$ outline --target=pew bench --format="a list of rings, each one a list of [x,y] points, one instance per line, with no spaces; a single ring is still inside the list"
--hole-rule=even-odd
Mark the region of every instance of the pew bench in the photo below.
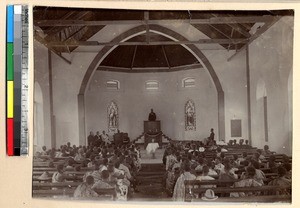
[[[291,186],[261,186],[259,187],[233,187],[235,188],[229,187],[221,187],[209,188],[214,191],[216,195],[219,195],[231,193],[237,193],[241,192],[246,193],[259,193],[260,196],[270,196],[268,195],[276,196],[278,192],[279,193],[282,193],[283,189],[285,192],[291,193]],[[205,192],[208,188],[197,187],[189,186],[188,183],[185,183],[185,201],[190,201],[195,198],[201,197]],[[291,201],[291,195],[287,194],[290,198]],[[287,195],[285,194],[280,194],[283,195]],[[233,198],[235,197],[231,197],[229,198]],[[242,198],[244,197],[240,197],[238,198]],[[254,196],[257,197],[259,196]],[[252,201],[255,202],[257,201]]]
[[[57,183],[56,185],[52,184],[51,183],[51,188],[55,188],[56,189],[51,189],[43,190],[45,189],[33,190],[32,192],[32,196],[34,197],[38,197],[57,198],[73,198],[74,192],[76,188],[76,187],[67,188],[63,186],[57,185],[61,183]],[[97,189],[93,190],[100,196],[96,197],[93,197],[93,200],[113,200],[115,199],[116,193],[115,188],[111,188],[109,189]]]
[[[255,196],[237,197],[219,197],[218,199],[210,201],[207,201],[200,198],[202,197],[193,199],[192,198],[191,202],[212,203],[216,204],[217,203],[241,203],[272,203],[276,202],[287,203],[291,203],[291,196],[285,195],[269,195],[265,196]]]

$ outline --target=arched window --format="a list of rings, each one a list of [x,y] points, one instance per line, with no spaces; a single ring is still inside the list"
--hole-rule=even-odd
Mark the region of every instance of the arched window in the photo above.
[[[156,80],[148,80],[148,82],[147,80],[145,84],[146,90],[158,90],[159,88],[159,82]]]
[[[107,109],[108,123],[108,132],[112,132],[117,133],[117,132],[119,125],[119,112],[117,104],[115,101],[111,101]]]
[[[120,88],[120,82],[117,80],[108,80],[106,83],[106,88],[112,90],[119,90]]]
[[[196,113],[195,104],[193,100],[188,100],[185,105],[185,130],[188,131],[196,131]]]
[[[184,88],[188,88],[195,87],[195,78],[189,77],[185,78],[182,80],[182,87]]]

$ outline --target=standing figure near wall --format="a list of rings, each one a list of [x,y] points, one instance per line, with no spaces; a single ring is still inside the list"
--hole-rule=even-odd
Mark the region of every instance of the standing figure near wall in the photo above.
[[[112,101],[109,106],[108,109],[108,132],[114,132],[116,133],[118,129],[118,122],[119,124],[118,120],[119,116],[118,115],[118,109],[117,104],[113,101]]]
[[[152,108],[150,114],[149,112],[148,120],[151,121],[156,121],[156,115],[153,110]]]
[[[185,130],[188,131],[195,131],[196,129],[196,118],[195,105],[193,101],[191,100],[189,100],[185,105]]]

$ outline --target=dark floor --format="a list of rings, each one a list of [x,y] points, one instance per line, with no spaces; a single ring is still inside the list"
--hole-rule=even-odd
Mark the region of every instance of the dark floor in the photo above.
[[[163,182],[165,175],[165,166],[162,164],[157,163],[155,164],[142,164],[142,168],[139,173],[137,177],[137,178],[139,182],[138,188],[139,192],[135,192],[130,200],[135,201],[171,201],[171,198],[167,196],[167,195],[164,189]]]

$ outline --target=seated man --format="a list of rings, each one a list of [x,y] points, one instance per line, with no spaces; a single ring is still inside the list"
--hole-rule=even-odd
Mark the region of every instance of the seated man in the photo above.
[[[74,197],[77,198],[82,198],[97,197],[98,195],[92,188],[92,187],[94,183],[94,178],[91,176],[87,176],[86,181],[86,182],[81,183],[76,189],[74,192]]]
[[[85,160],[84,152],[83,148],[79,148],[77,153],[75,157],[74,158],[75,161],[79,162]]]
[[[106,145],[111,143],[111,141],[109,139],[109,135],[105,133],[107,132],[103,131],[102,132],[101,136],[100,134],[101,139]]]
[[[65,181],[64,166],[63,164],[59,164],[58,166],[57,164],[57,172],[54,172],[52,178],[52,183],[58,183],[63,182]]]
[[[250,166],[246,168],[246,172],[245,177],[243,180],[234,183],[233,187],[253,187],[262,186],[263,184],[258,182],[254,177],[255,177],[256,171],[254,167]],[[252,195],[257,195],[260,193],[255,193],[247,192],[249,193],[239,192],[233,192],[235,193],[230,193],[230,196],[233,197],[242,197]]]
[[[263,157],[264,156],[268,156],[272,155],[272,153],[269,149],[269,147],[270,146],[266,145],[265,144],[264,149],[262,152]]]
[[[109,180],[109,174],[108,170],[103,170],[101,173],[101,179],[96,182],[92,187],[93,190],[98,189],[107,189],[105,188],[109,189],[114,187],[112,183]]]
[[[152,154],[152,159],[156,158],[155,157],[155,152],[158,148],[159,147],[158,143],[153,140],[155,139],[152,139],[152,142],[147,144],[146,150],[148,154]]]
[[[287,186],[291,185],[291,178],[290,180],[287,176],[287,171],[283,166],[279,166],[281,167],[278,167],[278,178],[275,179],[269,182],[268,185],[275,186]],[[280,194],[285,194],[289,193],[290,194],[287,190],[282,190],[281,193],[277,193]]]
[[[46,146],[43,146],[42,149],[41,156],[49,155],[48,154],[48,152]]]
[[[100,162],[99,164],[99,162],[96,162],[94,168],[94,170],[86,173],[83,177],[83,181],[86,181],[86,178],[90,175],[94,178],[94,182],[99,182],[97,181],[101,180],[101,171],[99,171]]]

